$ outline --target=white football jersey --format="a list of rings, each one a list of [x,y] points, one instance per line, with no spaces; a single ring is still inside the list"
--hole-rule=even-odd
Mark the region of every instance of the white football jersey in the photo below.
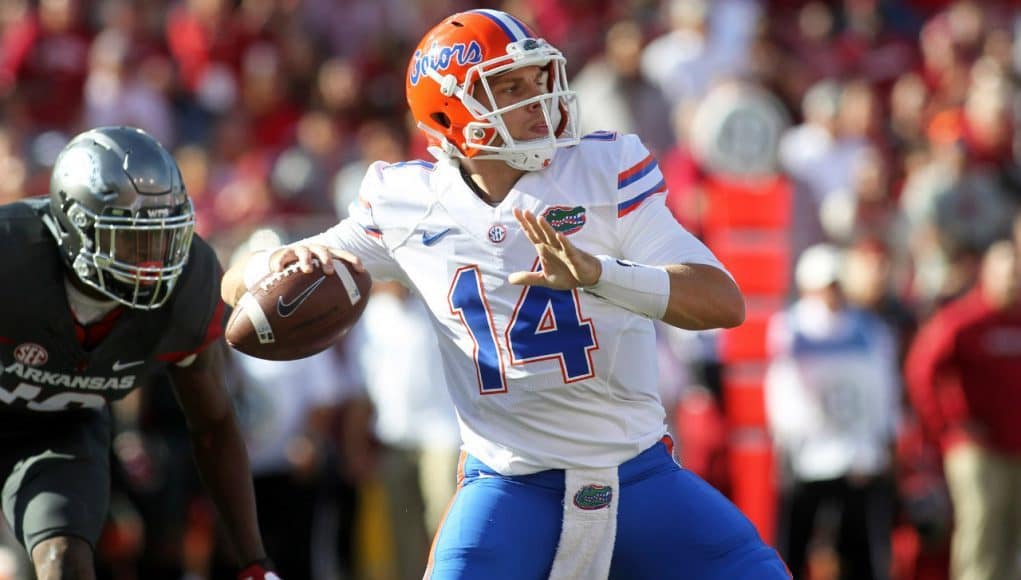
[[[558,150],[550,167],[523,175],[508,196],[495,208],[479,198],[465,182],[455,162],[374,163],[368,171],[350,217],[312,240],[357,254],[374,277],[399,279],[425,298],[436,331],[447,385],[457,411],[465,450],[502,474],[515,475],[556,468],[617,466],[657,442],[666,433],[665,414],[658,395],[654,322],[579,290],[561,291],[508,284],[509,273],[538,268],[537,253],[513,216],[512,208],[523,208],[545,218],[580,249],[652,265],[696,263],[723,267],[705,246],[677,223],[664,205],[666,186],[657,162],[636,136],[602,132],[587,135],[578,146]]]

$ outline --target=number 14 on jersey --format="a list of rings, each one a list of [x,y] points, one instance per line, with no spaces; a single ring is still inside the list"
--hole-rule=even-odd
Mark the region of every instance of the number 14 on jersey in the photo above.
[[[546,360],[558,360],[565,384],[594,377],[591,352],[599,347],[591,321],[582,315],[577,290],[557,290],[536,286],[524,286],[507,326],[502,335],[495,327],[478,265],[461,267],[453,277],[448,298],[452,314],[458,315],[474,341],[474,355],[481,394],[506,393],[505,358],[514,366]]]

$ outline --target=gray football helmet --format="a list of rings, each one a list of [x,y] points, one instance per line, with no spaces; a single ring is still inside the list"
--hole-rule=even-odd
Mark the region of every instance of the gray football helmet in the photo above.
[[[131,308],[156,309],[166,302],[186,265],[194,227],[194,211],[175,160],[158,142],[142,130],[130,127],[102,127],[79,134],[62,150],[53,167],[50,188],[51,211],[54,219],[50,226],[65,260],[73,272],[84,284]]]

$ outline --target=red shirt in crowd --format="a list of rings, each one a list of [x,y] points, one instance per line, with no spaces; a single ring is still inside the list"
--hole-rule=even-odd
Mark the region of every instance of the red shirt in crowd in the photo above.
[[[1021,457],[1021,429],[1018,424],[1018,413],[1021,408],[1021,308],[1016,306],[1011,310],[996,310],[983,296],[977,287],[958,300],[944,307],[922,329],[913,344],[906,363],[908,390],[915,408],[927,431],[939,440],[944,450],[965,440],[970,440],[996,451]]]
[[[16,89],[16,94],[24,104],[34,129],[47,128],[66,129],[78,121],[85,81],[89,68],[90,35],[78,26],[70,25],[65,29],[47,29],[33,12],[24,19],[11,23],[0,39],[0,94]]]

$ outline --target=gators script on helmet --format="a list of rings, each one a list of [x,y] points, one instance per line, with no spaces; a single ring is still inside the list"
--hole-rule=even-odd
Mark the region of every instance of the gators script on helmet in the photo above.
[[[436,156],[481,159],[500,159],[515,168],[527,171],[540,170],[548,165],[556,148],[576,145],[578,141],[576,103],[576,96],[568,87],[564,57],[560,51],[533,33],[524,23],[507,13],[495,10],[482,9],[463,12],[448,17],[426,34],[411,57],[406,78],[406,95],[412,113],[420,128],[426,133]],[[548,71],[547,92],[501,108],[497,107],[490,84],[493,78],[516,69],[537,65]],[[503,113],[535,104],[541,105],[548,132],[545,137],[524,141],[514,139],[503,120]]]

